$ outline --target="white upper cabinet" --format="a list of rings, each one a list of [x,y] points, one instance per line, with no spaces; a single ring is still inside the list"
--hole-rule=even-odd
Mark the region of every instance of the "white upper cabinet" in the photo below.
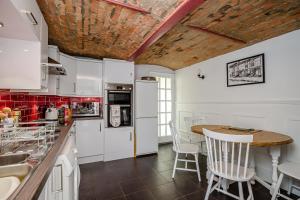
[[[23,18],[23,22],[30,28],[35,35],[37,39],[37,40],[41,40],[41,32],[43,27],[42,26],[43,17],[38,5],[35,0],[10,0],[15,7],[19,12],[22,18]]]
[[[71,56],[61,53],[60,54],[60,62],[66,70],[67,75],[65,76],[58,76],[59,80],[57,89],[58,89],[59,96],[60,95],[68,95],[72,96],[76,95],[76,83],[77,63],[75,58]]]
[[[46,22],[42,16],[41,21],[41,29],[40,36],[41,54],[41,63],[47,63],[48,61],[48,27]],[[41,65],[41,89],[47,88],[48,86],[48,77],[49,79],[48,70],[48,66],[45,66]]]
[[[77,74],[76,95],[79,96],[102,96],[102,61],[90,59],[83,59],[79,58],[81,59],[77,59]]]
[[[110,59],[103,59],[104,73],[104,82],[109,83],[117,83],[130,84],[134,84],[134,64],[135,63],[122,60]]]
[[[0,89],[6,89],[32,91],[40,91],[47,88],[48,78],[48,68],[41,63],[47,62],[48,52],[48,27],[35,0],[6,0],[4,1],[0,1],[0,17],[1,21],[5,26],[1,28],[0,37],[0,64],[1,76]]]

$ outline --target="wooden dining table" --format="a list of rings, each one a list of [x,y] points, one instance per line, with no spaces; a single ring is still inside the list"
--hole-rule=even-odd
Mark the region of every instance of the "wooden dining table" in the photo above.
[[[213,131],[225,134],[240,135],[253,135],[253,141],[250,146],[257,147],[264,147],[269,148],[269,152],[271,156],[272,160],[272,184],[270,185],[260,178],[256,176],[255,179],[269,189],[272,194],[278,179],[278,175],[277,170],[281,153],[281,145],[291,144],[293,140],[290,136],[283,134],[270,131],[263,130],[249,129],[244,129],[223,125],[196,125],[191,127],[191,131],[194,133],[203,135],[203,129],[207,129]]]

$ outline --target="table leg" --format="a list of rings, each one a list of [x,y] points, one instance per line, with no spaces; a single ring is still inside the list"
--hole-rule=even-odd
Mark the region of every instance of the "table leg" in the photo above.
[[[272,194],[275,188],[278,178],[278,174],[277,170],[279,161],[279,158],[281,154],[281,146],[272,146],[274,147],[270,147],[270,154],[272,158],[272,184],[270,189],[270,193]]]

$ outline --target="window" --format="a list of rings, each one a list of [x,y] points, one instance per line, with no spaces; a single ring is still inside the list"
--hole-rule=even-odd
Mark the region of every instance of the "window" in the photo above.
[[[172,89],[172,78],[168,77],[157,77],[158,83],[159,83],[158,88],[158,114],[159,112],[158,119],[158,136],[160,137],[171,136],[171,132],[169,128],[168,124],[172,119],[172,109],[173,104]]]

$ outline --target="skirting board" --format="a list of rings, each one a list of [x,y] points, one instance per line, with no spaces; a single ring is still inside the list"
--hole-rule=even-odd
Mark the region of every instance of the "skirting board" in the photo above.
[[[91,163],[96,162],[103,161],[104,159],[104,155],[97,155],[95,156],[81,157],[78,159],[78,163],[81,164]]]

